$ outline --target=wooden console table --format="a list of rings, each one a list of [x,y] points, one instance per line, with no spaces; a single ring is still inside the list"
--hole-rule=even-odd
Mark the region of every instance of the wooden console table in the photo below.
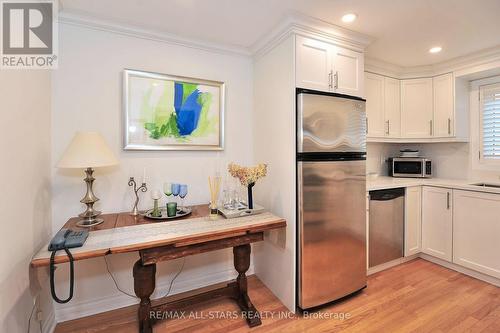
[[[261,324],[259,313],[248,296],[246,272],[250,265],[251,243],[263,240],[263,231],[286,227],[286,221],[270,213],[242,217],[228,220],[220,217],[216,220],[208,220],[208,206],[202,205],[193,207],[193,214],[182,219],[163,222],[153,222],[141,216],[134,217],[127,213],[109,214],[102,215],[104,223],[92,228],[86,243],[80,248],[71,250],[75,261],[99,257],[111,254],[139,251],[140,258],[133,266],[134,290],[140,301],[138,313],[139,332],[143,333],[152,332],[152,327],[157,320],[155,313],[169,313],[197,303],[222,297],[233,298],[238,304],[251,328]],[[237,280],[224,287],[168,303],[152,306],[150,298],[155,289],[156,263],[230,247],[233,248],[234,266],[238,274]],[[35,267],[48,266],[51,253],[47,251],[48,243],[32,260],[31,265]],[[56,263],[68,262],[68,256],[61,250],[55,258]],[[72,218],[63,227],[75,230],[82,229],[76,226],[77,218]]]

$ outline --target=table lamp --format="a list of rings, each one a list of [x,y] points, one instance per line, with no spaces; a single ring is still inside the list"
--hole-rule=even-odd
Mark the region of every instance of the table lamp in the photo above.
[[[77,132],[63,154],[57,166],[59,168],[75,168],[84,169],[86,176],[85,180],[87,187],[86,195],[79,201],[87,206],[86,210],[78,216],[83,219],[77,222],[77,225],[83,227],[91,227],[101,223],[105,220],[97,217],[102,213],[92,207],[99,199],[93,194],[93,183],[95,179],[93,176],[94,168],[117,165],[118,161],[102,136],[96,132]]]

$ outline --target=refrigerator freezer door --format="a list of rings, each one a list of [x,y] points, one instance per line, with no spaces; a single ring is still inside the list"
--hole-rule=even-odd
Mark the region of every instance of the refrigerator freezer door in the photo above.
[[[297,151],[299,153],[330,152],[328,153],[343,152],[366,152],[366,125],[365,102],[360,100],[324,95],[320,95],[308,93],[299,93],[297,99],[297,132],[298,136]]]
[[[365,161],[298,162],[299,265],[298,269],[299,293],[299,307],[306,309],[327,303],[352,293],[366,286],[366,213]]]

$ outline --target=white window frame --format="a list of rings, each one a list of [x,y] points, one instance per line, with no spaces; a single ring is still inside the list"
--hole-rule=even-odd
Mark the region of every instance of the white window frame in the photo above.
[[[483,151],[482,146],[483,142],[482,131],[482,102],[480,101],[481,93],[481,87],[500,83],[500,76],[497,76],[478,80],[471,82],[470,102],[471,138],[470,152],[472,161],[472,169],[479,170],[500,171],[500,159],[485,159],[482,155]]]

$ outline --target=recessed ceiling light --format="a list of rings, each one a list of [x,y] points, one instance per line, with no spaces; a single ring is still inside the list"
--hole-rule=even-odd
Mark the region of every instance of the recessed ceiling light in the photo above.
[[[345,23],[350,23],[354,21],[357,17],[357,15],[353,13],[349,13],[342,16],[342,21]]]
[[[436,47],[432,47],[429,51],[429,52],[434,54],[437,53],[441,52],[442,48],[443,47],[437,46]]]

